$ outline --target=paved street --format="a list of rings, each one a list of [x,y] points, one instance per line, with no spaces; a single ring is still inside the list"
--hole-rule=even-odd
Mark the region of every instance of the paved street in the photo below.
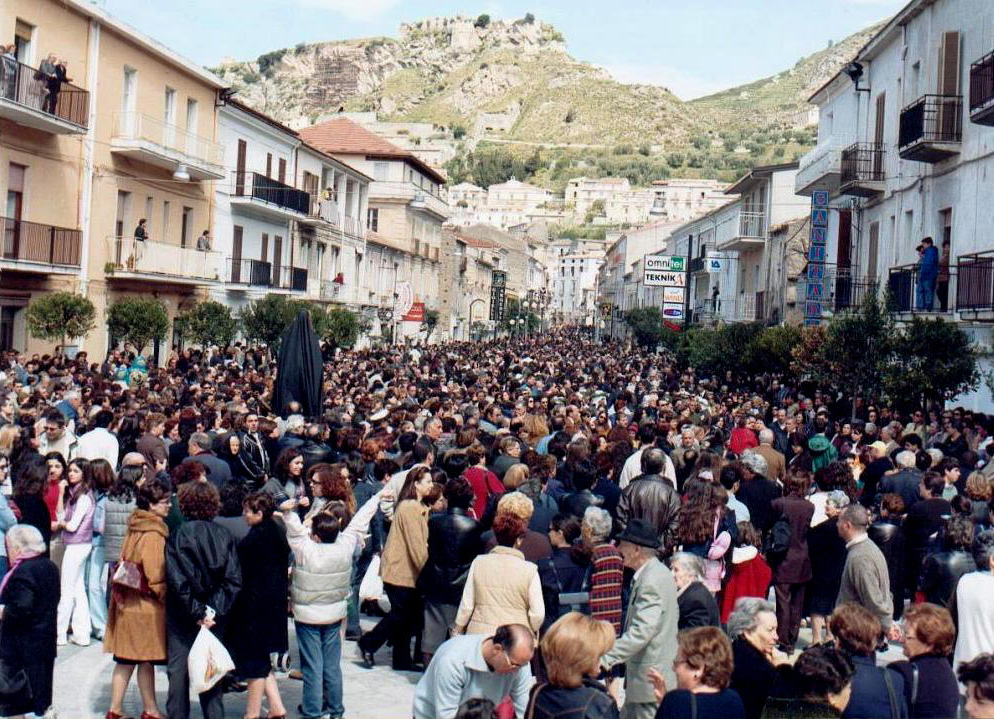
[[[378,665],[369,671],[356,659],[355,642],[345,642],[343,649],[343,668],[346,716],[350,719],[405,719],[409,718],[414,686],[421,674],[394,672],[389,668],[390,650],[385,646],[378,655]],[[103,719],[110,701],[110,681],[113,664],[112,657],[103,653],[100,643],[95,642],[85,649],[71,644],[60,648],[55,671],[55,705],[60,719]],[[279,680],[282,696],[290,717],[300,716],[296,709],[301,699],[302,683],[281,674]],[[225,695],[226,716],[244,717],[245,693],[234,693]],[[133,679],[125,703],[127,716],[138,717],[141,712],[140,699]],[[160,705],[164,712],[167,681],[164,667],[157,670],[157,689]],[[878,654],[879,663],[886,664],[903,658],[900,646],[892,644],[886,653]],[[810,640],[810,630],[803,627],[795,657]],[[290,636],[292,663],[297,666],[298,659],[292,626]],[[199,706],[194,698],[190,717],[201,717]],[[366,631],[374,625],[375,619],[363,618],[363,626]]]
[[[420,674],[395,672],[390,669],[390,651],[387,646],[379,653],[377,666],[370,670],[365,669],[356,659],[354,642],[346,642],[343,647],[344,702],[348,719],[386,719],[410,717],[413,690]],[[55,670],[55,705],[60,719],[103,719],[110,700],[110,681],[113,664],[112,656],[103,653],[101,643],[96,642],[85,648],[70,644],[60,648]],[[280,688],[289,717],[298,717],[297,707],[301,699],[302,683],[280,674]],[[244,717],[246,693],[225,694],[226,717]],[[140,698],[133,678],[125,703],[127,716],[138,717],[141,712]],[[156,683],[160,706],[164,712],[167,683],[165,667],[157,669]],[[298,657],[292,627],[290,633],[292,662],[297,667]],[[201,717],[199,706],[194,698],[190,717]],[[364,629],[370,629],[375,620],[363,619]]]

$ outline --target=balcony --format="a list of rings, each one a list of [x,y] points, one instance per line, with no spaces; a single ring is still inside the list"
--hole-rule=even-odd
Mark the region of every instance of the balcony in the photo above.
[[[731,314],[729,320],[737,322],[751,322],[756,321],[761,316],[757,314],[757,297],[756,293],[740,293],[736,298],[735,304]]]
[[[765,213],[759,212],[744,211],[739,213],[738,223],[733,228],[733,236],[718,242],[717,249],[720,251],[745,251],[762,248],[766,238],[766,228]]]
[[[342,304],[349,304],[354,302],[355,288],[353,285],[346,284],[332,280],[322,280],[320,284],[320,292],[319,296],[322,301],[332,302]]]
[[[836,313],[860,307],[869,294],[875,294],[878,288],[878,284],[875,278],[853,276],[850,268],[839,268],[836,272],[834,277],[826,277],[825,282],[826,289],[830,288],[832,291],[831,306]]]
[[[243,285],[248,287],[272,288],[274,283],[272,263],[260,260],[226,257],[225,262],[225,283],[235,285]]]
[[[229,288],[246,290],[257,288],[272,291],[287,290],[297,292],[307,292],[308,274],[307,269],[278,265],[274,266],[273,262],[252,259],[227,257],[224,261],[225,277],[226,284],[234,286]]]
[[[143,242],[130,237],[108,237],[107,242],[108,262],[106,268],[108,279],[132,279],[142,281],[159,281],[173,284],[198,285],[220,281],[222,270],[220,253],[195,249],[174,244],[147,240]]]
[[[840,189],[840,194],[863,197],[871,197],[883,192],[885,188],[885,176],[883,163],[884,157],[884,145],[875,143],[855,143],[842,151]]]
[[[350,216],[346,216],[343,223],[343,233],[351,237],[361,240],[365,238],[366,229],[365,227],[365,223],[358,218]]]
[[[431,214],[442,220],[447,219],[450,213],[449,205],[443,200],[423,190],[414,184],[407,182],[377,181],[371,183],[369,192],[371,200],[395,200],[408,202],[412,210],[426,212]]]
[[[177,126],[138,112],[120,112],[114,114],[114,131],[110,145],[111,152],[174,171],[179,165],[184,165],[191,179],[200,180],[221,179],[225,177],[223,165],[224,149],[221,145],[201,136],[182,130]]]
[[[75,273],[80,266],[81,230],[66,228],[0,217],[3,241],[0,269],[57,274]]]
[[[991,52],[976,62],[971,64],[970,73],[970,118],[973,123],[988,125],[994,125],[994,52]]]
[[[232,191],[229,198],[231,206],[238,209],[244,213],[264,220],[268,219],[281,220],[306,218],[311,208],[310,194],[256,172],[236,172],[232,174]]]
[[[299,221],[309,225],[316,225],[320,223],[325,223],[337,227],[340,225],[339,206],[335,200],[329,199],[322,199],[315,197],[311,197],[307,216]]]
[[[904,159],[929,163],[939,162],[959,153],[962,136],[962,95],[925,95],[909,105],[901,112],[899,131],[899,156]]]
[[[956,307],[963,319],[994,320],[994,250],[959,256],[956,298]]]
[[[834,193],[839,187],[841,167],[841,156],[840,147],[825,145],[815,148],[801,157],[798,170],[795,177],[795,194],[809,196],[816,190],[827,190]]]
[[[916,264],[912,264],[891,268],[888,279],[888,286],[894,311],[900,314],[908,315],[925,314],[934,316],[951,314],[954,310],[956,295],[957,266],[949,266],[949,277],[945,293],[945,302],[939,281],[930,297],[927,290],[923,292],[918,280],[918,269]]]
[[[47,91],[45,77],[36,69],[12,59],[4,57],[0,70],[0,117],[21,125],[52,134],[81,134],[87,131],[89,112],[89,92],[65,81],[61,83],[59,91],[53,102]]]

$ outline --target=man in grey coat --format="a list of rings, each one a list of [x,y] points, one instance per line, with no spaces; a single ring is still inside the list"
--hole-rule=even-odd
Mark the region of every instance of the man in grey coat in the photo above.
[[[896,640],[900,638],[900,630],[893,620],[893,599],[891,593],[887,563],[881,551],[872,540],[868,539],[867,532],[870,523],[868,510],[860,504],[851,504],[839,515],[837,533],[846,542],[847,556],[836,602],[837,606],[847,602],[856,602],[878,617],[889,639]]]
[[[601,660],[603,667],[608,668],[618,664],[626,664],[625,701],[621,711],[621,719],[654,719],[657,707],[651,682],[647,679],[647,672],[654,667],[665,677],[667,686],[676,687],[673,665],[677,652],[678,607],[676,586],[671,572],[656,556],[659,543],[657,529],[642,519],[633,519],[619,536],[619,547],[625,566],[635,571],[623,635],[618,638],[613,647]]]

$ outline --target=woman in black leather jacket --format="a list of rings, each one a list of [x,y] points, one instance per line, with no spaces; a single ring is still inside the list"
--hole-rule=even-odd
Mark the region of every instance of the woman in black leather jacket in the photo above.
[[[538,683],[533,689],[526,715],[535,719],[619,719],[619,708],[604,685],[595,679],[599,671],[601,657],[614,645],[615,633],[611,624],[576,612],[570,612],[555,622],[541,640],[541,656],[548,674],[548,683]]]
[[[932,603],[910,605],[904,617],[904,653],[908,660],[890,663],[889,667],[904,677],[905,697],[908,704],[910,719],[929,719],[933,717],[956,717],[959,700],[959,687],[949,659],[952,653],[956,636],[956,629],[949,611]]]
[[[444,490],[447,507],[446,513],[431,515],[428,525],[428,559],[418,578],[418,587],[425,596],[424,619],[425,623],[421,646],[425,667],[437,649],[448,637],[449,628],[453,625],[472,561],[482,551],[479,525],[469,512],[476,497],[468,480],[461,477],[446,483]]]
[[[973,521],[969,517],[960,516],[949,519],[942,533],[942,545],[944,551],[926,556],[923,562],[919,588],[923,593],[927,602],[943,607],[948,607],[959,579],[964,573],[976,571],[976,565],[970,550],[973,541],[974,531]]]
[[[171,532],[166,547],[166,569],[167,579],[166,618],[169,686],[167,700],[167,715],[172,719],[188,719],[190,711],[187,659],[200,627],[206,627],[220,637],[224,635],[224,622],[241,588],[242,580],[235,539],[227,529],[211,521],[218,511],[220,503],[217,489],[205,480],[184,483],[178,490],[179,509],[187,521]],[[220,683],[199,695],[201,706],[205,719],[219,719],[223,718],[222,687]]]
[[[905,510],[904,500],[898,494],[890,493],[883,496],[881,502],[881,516],[869,527],[868,536],[880,549],[884,556],[887,565],[891,590],[894,598],[894,619],[899,619],[903,611],[906,585],[914,589],[917,578],[905,578],[905,536],[902,524],[902,516]]]

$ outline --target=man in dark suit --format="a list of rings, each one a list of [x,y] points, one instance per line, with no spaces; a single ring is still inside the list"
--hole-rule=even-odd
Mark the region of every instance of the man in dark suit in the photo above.
[[[208,479],[220,491],[227,482],[231,480],[231,472],[227,463],[211,452],[212,443],[209,436],[205,433],[194,433],[189,439],[189,455],[182,463],[198,462],[206,468],[208,475]]]
[[[779,485],[767,478],[768,466],[764,456],[752,452],[746,452],[740,460],[743,480],[735,498],[747,506],[749,510],[752,524],[764,534],[769,531],[777,517],[771,507],[773,501],[782,495],[782,490]]]

